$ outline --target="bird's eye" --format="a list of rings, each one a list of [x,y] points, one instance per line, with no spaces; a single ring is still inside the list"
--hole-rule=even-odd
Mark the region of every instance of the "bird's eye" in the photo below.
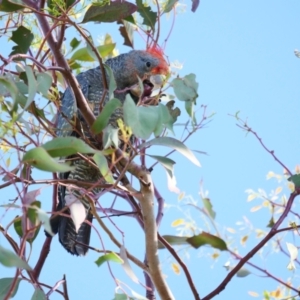
[[[152,67],[151,66],[151,63],[150,62],[146,62],[147,69],[148,68]]]

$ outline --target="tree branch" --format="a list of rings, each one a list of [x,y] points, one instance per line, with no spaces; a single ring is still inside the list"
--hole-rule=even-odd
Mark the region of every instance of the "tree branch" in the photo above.
[[[218,294],[223,290],[224,290],[227,285],[233,277],[250,259],[252,257],[274,236],[278,233],[277,229],[282,223],[288,214],[296,197],[300,194],[300,190],[298,187],[290,196],[285,209],[281,216],[280,217],[266,236],[262,239],[260,243],[259,243],[241,259],[239,263],[232,269],[221,283],[217,288],[202,299],[203,300],[207,300],[211,299]]]
[[[149,172],[144,168],[140,168],[137,178],[139,179],[140,183],[140,192],[135,191],[130,185],[126,186],[132,193],[135,198],[139,200],[143,216],[145,234],[146,252],[147,261],[149,268],[149,272],[152,280],[159,294],[161,299],[167,300],[171,300],[175,299],[173,295],[166,282],[161,270],[158,255],[158,250],[157,246],[158,242],[157,237],[157,232],[156,221],[154,215],[153,205],[154,199],[154,189],[151,177]]]
[[[172,246],[158,233],[158,239],[166,248],[169,251],[179,264],[183,270],[193,293],[195,300],[200,300],[200,297],[198,292],[193,282],[193,280],[190,273],[189,273],[188,269],[184,263],[178,255]]]
[[[99,224],[102,228],[107,234],[113,243],[119,248],[121,248],[122,244],[116,239],[112,233],[105,224],[102,220],[97,213],[96,208],[94,203],[94,199],[93,199],[87,195],[86,196],[89,200],[91,207],[91,209],[92,213]],[[146,265],[142,263],[142,262],[132,255],[126,250],[127,257],[131,260],[138,266],[143,270],[146,272],[150,272],[149,271]]]

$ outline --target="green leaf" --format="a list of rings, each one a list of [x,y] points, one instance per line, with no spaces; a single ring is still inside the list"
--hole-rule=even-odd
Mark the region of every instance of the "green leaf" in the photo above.
[[[17,216],[14,221],[14,228],[19,237],[22,238],[23,236],[22,222],[21,218]],[[40,227],[42,226],[38,226],[35,230],[35,232],[31,234],[27,235],[26,240],[28,242],[31,244],[36,238],[40,230]],[[35,217],[31,216],[31,218],[35,218],[38,216],[36,211],[37,210],[32,208],[30,209],[35,211]],[[34,222],[34,224],[38,225],[38,222]],[[35,202],[39,202],[39,203],[41,202],[37,201]],[[31,214],[33,215],[32,211]],[[38,205],[37,206],[38,208]]]
[[[66,0],[66,9],[67,9],[74,4],[76,0]]]
[[[49,13],[54,16],[57,17],[61,16],[62,15],[62,11],[65,11],[71,6],[75,3],[75,0],[67,0],[63,1],[51,0],[47,0],[47,4]]]
[[[44,111],[43,109],[40,109],[36,107],[35,102],[33,102],[30,107],[30,111],[34,116],[38,116],[43,120],[48,122],[48,121],[45,116]]]
[[[123,19],[126,21],[134,25],[137,25],[137,23],[133,16],[131,16],[133,15],[129,16]],[[123,21],[118,21],[120,22],[124,21],[122,20]]]
[[[170,101],[165,104],[167,105],[165,105],[168,110],[171,117],[170,122],[169,120],[170,124],[169,126],[172,126],[177,120],[178,116],[180,116],[181,112],[179,108],[177,107],[174,108],[175,101],[174,100],[170,100]]]
[[[68,60],[68,63],[71,69],[74,70],[78,69],[82,67],[82,65],[74,61]]]
[[[173,8],[178,1],[179,0],[168,0],[164,7],[163,12],[165,13],[169,13]]]
[[[14,3],[7,0],[2,0],[0,3],[0,11],[5,12],[15,12],[21,9],[24,9],[24,7],[19,5],[15,4]]]
[[[299,188],[300,186],[300,174],[295,174],[288,178],[288,182],[289,181],[293,182],[296,188]]]
[[[24,156],[22,161],[31,165],[37,168],[38,169],[45,171],[54,172],[67,172],[73,170],[74,168],[65,163],[59,163],[54,160],[47,152],[44,148],[40,147],[38,147],[28,151]]]
[[[28,264],[13,252],[0,246],[0,263],[5,266],[8,267],[15,267],[28,270],[32,270]]]
[[[32,42],[34,38],[34,36],[31,32],[30,30],[23,26],[21,26],[16,29],[16,30],[12,32],[12,35],[11,40],[18,45],[12,48],[13,50],[10,54],[10,56],[16,54],[25,54],[27,53]]]
[[[205,210],[209,215],[212,219],[215,219],[216,214],[214,210],[213,211],[213,207],[209,198],[202,198],[203,203]]]
[[[7,92],[9,92],[10,96],[14,99],[16,98],[19,92],[19,91],[14,81],[10,79],[5,76],[0,76],[0,95],[5,96],[6,96]]]
[[[148,117],[151,113],[157,116],[157,122],[153,124],[155,126],[153,130],[153,134],[156,136],[159,136],[172,119],[169,113],[167,107],[159,103],[158,106],[140,106],[137,108],[140,115],[141,120],[143,120],[143,115]],[[173,132],[173,130],[172,125],[169,129]]]
[[[37,88],[38,92],[40,92],[43,96],[47,98],[48,96],[48,91],[52,84],[52,77],[49,73],[45,72],[42,72],[37,74]]]
[[[131,128],[135,136],[147,140],[153,132],[156,136],[160,135],[164,128],[166,127],[170,130],[173,131],[172,127],[174,120],[172,116],[171,116],[167,107],[161,104],[157,106],[136,106],[136,105],[130,95],[126,95],[126,98],[123,107],[123,112],[124,120],[127,126]]]
[[[30,244],[34,243],[33,242],[36,238],[37,237],[41,227],[41,223],[35,230],[33,236],[31,235],[33,237],[30,237],[30,234],[27,238],[26,241]]]
[[[144,110],[140,111],[132,99],[130,95],[126,95],[126,99],[123,106],[123,112],[124,120],[125,124],[131,128],[135,136],[144,139],[148,139],[153,132],[158,122],[158,116],[153,110],[149,110],[148,115]]]
[[[140,149],[153,145],[167,146],[176,150],[186,157],[192,162],[196,165],[200,167],[200,163],[194,155],[192,151],[185,146],[182,142],[176,139],[169,137],[158,137],[142,144],[139,147]]]
[[[162,165],[166,170],[171,178],[174,176],[174,165],[176,162],[169,158],[161,156],[153,155],[147,155],[155,159],[162,164]]]
[[[82,23],[85,23],[93,21],[98,22],[115,22],[125,18],[131,15],[135,12],[137,11],[137,9],[136,5],[125,0],[115,0],[117,1],[112,1],[103,5],[98,5],[95,3],[90,6],[85,15],[83,19]]]
[[[82,140],[75,137],[56,137],[42,146],[42,148],[46,150],[48,154],[52,157],[64,157],[72,155],[77,153],[88,154],[97,153],[97,150],[93,149]]]
[[[262,300],[270,300],[270,296],[268,291],[264,291],[263,293],[264,299]]]
[[[47,300],[47,298],[45,294],[41,289],[37,288],[36,288],[32,297],[31,296],[31,300]]]
[[[187,237],[183,237],[170,235],[164,235],[163,238],[171,245],[186,245],[188,244],[187,239]],[[158,249],[163,249],[165,248],[163,244],[160,241],[158,244]]]
[[[227,246],[225,242],[220,238],[216,236],[209,233],[203,231],[202,233],[192,237],[187,238],[187,242],[195,248],[197,249],[198,248],[204,245],[209,245],[213,247],[214,248],[221,250],[227,250]]]
[[[194,110],[195,102],[193,101],[185,101],[185,107],[186,111],[191,118],[192,120],[192,124],[195,125],[196,125],[197,122],[196,121]]]
[[[128,295],[124,294],[115,294],[115,296],[113,300],[136,300],[130,297],[128,299]]]
[[[91,62],[95,61],[93,57],[91,57],[86,47],[85,47],[77,50],[72,56],[70,60],[70,64],[73,61],[77,60],[82,61],[87,61]],[[101,57],[104,58],[110,54],[111,54],[115,47],[115,43],[111,43],[113,44],[107,44],[96,47]]]
[[[41,202],[39,201],[35,201],[31,203],[29,209],[28,207],[27,215],[29,219],[32,222],[30,223],[36,224],[37,218],[37,212],[36,208],[40,208],[41,206]]]
[[[22,95],[28,94],[28,85],[27,85],[22,81],[17,81],[19,82],[15,82],[15,84],[17,87],[19,91]]]
[[[117,88],[117,84],[115,79],[114,76],[112,69],[107,65],[104,65],[105,68],[109,78],[109,99],[111,100],[114,96],[114,92]]]
[[[251,272],[247,269],[243,267],[244,268],[242,268],[239,270],[238,271],[236,274],[236,276],[242,278],[247,276],[251,274]]]
[[[52,232],[52,228],[50,223],[50,219],[47,213],[44,211],[40,209],[37,209],[37,214],[40,221],[41,222],[43,223],[44,228],[46,232],[53,236],[55,234]]]
[[[100,171],[102,175],[106,181],[107,182],[112,184],[114,181],[112,174],[108,166],[108,165],[107,161],[104,155],[103,155],[100,151],[95,154],[94,153],[93,159],[99,168]]]
[[[20,168],[18,167],[15,168],[9,171],[10,172],[6,174],[2,179],[2,181],[6,182],[11,180],[12,179],[11,174],[17,175],[18,171],[19,173]]]
[[[14,228],[19,237],[22,238],[23,236],[23,232],[22,228],[21,219],[18,215],[15,219],[14,224]]]
[[[272,215],[271,220],[270,218],[268,225],[267,223],[267,227],[272,228],[274,225],[275,223],[274,218]]]
[[[87,41],[86,46],[86,48],[90,57],[92,57],[94,61],[98,61],[98,59],[96,53],[94,52],[94,48],[96,51],[96,48],[94,44],[92,36],[88,36],[87,38],[90,42],[89,44]],[[93,44],[93,48],[92,46]]]
[[[134,48],[133,37],[133,31],[134,33],[133,27],[130,22],[123,20],[122,19],[121,23],[124,26],[120,26],[119,29],[121,35],[124,39],[123,45],[128,46],[132,48]]]
[[[138,6],[138,11],[141,16],[143,19],[143,24],[150,27],[153,31],[155,30],[155,26],[157,18],[157,13],[152,11],[150,7],[151,6],[145,6],[142,1],[143,0],[136,0],[137,8]]]
[[[100,114],[97,118],[92,126],[92,129],[95,134],[97,134],[103,131],[103,130],[107,125],[111,116],[116,109],[122,107],[120,100],[113,98],[106,104]]]
[[[25,66],[25,69],[28,82],[28,96],[24,109],[25,110],[27,109],[34,99],[35,95],[37,91],[37,83],[33,72],[31,67],[29,66]]]
[[[103,131],[103,148],[106,149],[110,147],[111,146],[118,147],[119,139],[118,133],[119,129],[114,128],[110,125],[108,125]]]
[[[198,83],[195,81],[196,75],[191,73],[182,78],[175,78],[171,83],[174,89],[175,94],[178,99],[184,101],[195,101],[198,96],[197,92],[198,88]]]
[[[107,254],[106,254],[99,257],[95,262],[99,268],[104,262],[109,262],[109,261],[118,263],[122,264],[123,262],[123,261],[116,253],[112,252]]]
[[[26,103],[27,99],[19,92],[19,90],[14,81],[11,80],[4,76],[0,76],[0,85],[1,91],[0,89],[0,94],[5,95],[5,92],[8,92],[14,101],[14,106],[15,108],[17,104],[20,104],[21,107],[24,107]]]
[[[9,291],[12,284],[15,279],[13,278],[1,278],[0,281],[0,298],[1,300],[5,298],[5,297]],[[13,291],[11,294],[10,298],[13,298],[16,294],[19,287],[20,281],[21,283],[21,278],[17,278],[17,280]]]
[[[78,40],[74,37],[71,41],[70,43],[71,49],[71,51],[75,50],[80,44],[80,40]]]

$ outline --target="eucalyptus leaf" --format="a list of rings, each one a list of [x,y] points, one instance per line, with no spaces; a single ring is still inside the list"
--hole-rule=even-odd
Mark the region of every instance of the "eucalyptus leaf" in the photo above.
[[[29,66],[25,66],[25,70],[28,82],[28,96],[27,101],[25,105],[24,110],[26,110],[32,102],[34,99],[35,95],[37,91],[37,84],[32,68]]]
[[[33,295],[32,294],[31,300],[46,300],[48,299],[45,294],[40,288],[36,288]]]
[[[59,163],[52,158],[45,149],[41,147],[37,147],[26,152],[22,160],[25,163],[27,163],[37,168],[38,169],[45,171],[54,172],[67,172],[73,170],[74,168],[65,163]]]
[[[176,96],[179,100],[184,101],[193,101],[193,102],[197,99],[198,95],[198,92],[197,94],[199,84],[195,81],[196,75],[192,73],[182,78],[176,78],[170,83],[173,87]]]
[[[105,262],[115,262],[121,264],[123,263],[123,261],[116,253],[112,252],[101,256],[95,261],[96,265],[99,267]]]
[[[88,49],[86,47],[78,49],[76,52],[74,52],[70,60],[71,62],[77,60],[82,61],[86,61],[91,62],[95,61],[94,59],[89,53]],[[96,47],[101,57],[104,58],[111,54],[115,47],[115,43],[111,43],[113,44],[107,44]]]
[[[72,155],[77,153],[88,154],[96,153],[98,151],[94,149],[93,149],[82,140],[78,138],[74,137],[56,137],[42,146],[42,148],[46,150],[48,154],[52,157],[64,157]]]
[[[41,73],[37,73],[37,89],[43,96],[47,98],[48,96],[48,91],[52,84],[52,77],[49,73],[45,72],[39,72]]]
[[[125,0],[118,0],[114,1],[110,1],[107,3],[103,5],[98,5],[95,3],[91,5],[84,16],[82,23],[85,23],[93,21],[96,22],[115,22],[125,18],[133,14],[137,9],[136,5]]]
[[[160,104],[156,106],[136,106],[136,105],[130,95],[126,95],[126,98],[123,107],[123,111],[124,121],[132,130],[135,136],[146,140],[150,137],[153,132],[155,136],[159,136],[166,127],[173,132],[173,126],[174,120],[170,113],[168,108],[164,105]]]
[[[137,8],[138,6],[138,11],[141,16],[143,19],[143,24],[150,27],[154,32],[156,22],[157,20],[157,13],[152,11],[150,6],[146,6],[143,2],[142,0],[136,0]]]
[[[1,0],[0,5],[0,11],[3,12],[15,12],[19,10],[24,9],[24,7],[19,5],[15,4],[8,0]]]
[[[174,165],[176,162],[169,158],[161,156],[155,155],[147,155],[157,160],[165,169],[168,173],[171,178],[174,176]]]
[[[186,157],[192,162],[196,165],[200,167],[200,163],[195,156],[192,151],[188,148],[180,141],[174,138],[168,137],[158,137],[142,144],[138,147],[141,149],[145,147],[148,147],[152,145],[157,145],[170,147],[176,150]]]
[[[187,238],[187,242],[195,248],[197,249],[198,248],[205,245],[209,245],[213,247],[214,248],[221,250],[228,250],[227,247],[227,246],[224,240],[216,236],[209,233],[203,231],[202,233],[191,237]]]
[[[102,175],[106,181],[107,182],[112,184],[114,181],[112,174],[108,166],[108,164],[105,156],[104,156],[100,151],[95,154],[94,153],[93,159],[99,168],[100,171]]]
[[[16,278],[1,278],[0,281],[0,300],[5,299],[6,296],[9,291],[12,284],[15,279]],[[10,296],[12,299],[16,294],[18,290],[19,286],[19,285],[22,279],[18,277],[14,288]]]
[[[29,271],[32,270],[28,263],[22,259],[17,255],[11,251],[1,246],[0,247],[0,263],[5,266],[8,267],[16,267],[21,269],[25,269]]]
[[[112,146],[114,147],[118,147],[119,139],[118,133],[119,129],[114,128],[110,125],[108,125],[103,131],[103,148],[106,149]]]
[[[12,48],[13,50],[10,54],[10,56],[16,54],[25,54],[27,53],[32,42],[34,38],[34,36],[30,30],[22,25],[12,32],[12,35],[11,40],[17,45]],[[16,10],[18,9],[22,9],[21,7],[15,4],[10,3],[9,6],[12,6],[16,8]],[[0,7],[4,4],[1,2]],[[4,0],[4,3],[7,3],[6,0]]]
[[[117,84],[115,79],[114,76],[112,69],[107,65],[104,65],[105,68],[109,78],[109,99],[112,99],[114,96],[114,92],[117,88]]]

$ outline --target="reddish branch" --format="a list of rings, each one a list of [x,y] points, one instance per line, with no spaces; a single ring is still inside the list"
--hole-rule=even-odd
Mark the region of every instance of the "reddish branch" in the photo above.
[[[290,285],[282,280],[280,278],[276,277],[266,270],[261,268],[254,264],[248,261],[246,263],[252,267],[258,270],[263,273],[267,276],[278,282],[284,286],[288,287],[287,288],[292,290],[298,293],[300,292],[295,288]],[[241,256],[237,254],[232,251],[229,251],[234,257],[238,259],[242,259],[242,257]]]
[[[42,250],[40,254],[40,256],[37,263],[32,272],[32,274],[36,281],[37,280],[38,280],[40,273],[47,257],[50,251],[50,247],[52,239],[52,238],[47,237],[45,240],[43,247],[42,245]]]
[[[211,299],[225,289],[225,288],[230,281],[244,265],[270,240],[278,233],[278,228],[282,223],[288,214],[296,197],[300,194],[300,188],[297,188],[290,196],[284,211],[280,217],[266,236],[262,239],[260,243],[259,243],[241,259],[239,263],[232,269],[221,283],[216,289],[202,299],[203,300],[207,300]]]
[[[13,293],[17,284],[19,275],[20,275],[20,269],[18,268],[16,269],[16,273],[15,275],[12,283],[7,293],[3,299],[3,300],[7,300],[11,299],[11,296]]]
[[[41,27],[43,33],[46,38],[47,35],[47,42],[58,66],[64,69],[65,71],[63,74],[65,78],[68,82],[73,91],[76,98],[77,104],[81,112],[87,123],[91,126],[95,122],[95,117],[87,103],[87,102],[84,96],[74,75],[73,75],[67,62],[59,47],[59,43],[51,32],[51,28],[47,20],[44,16],[39,13],[36,13],[37,20],[38,20]],[[29,0],[24,0],[24,2],[26,5]]]
[[[172,255],[176,260],[183,270],[184,272],[191,289],[195,300],[200,300],[200,297],[198,292],[195,286],[191,276],[188,270],[188,269],[184,263],[178,255],[172,246],[158,233],[158,239],[166,248]]]

